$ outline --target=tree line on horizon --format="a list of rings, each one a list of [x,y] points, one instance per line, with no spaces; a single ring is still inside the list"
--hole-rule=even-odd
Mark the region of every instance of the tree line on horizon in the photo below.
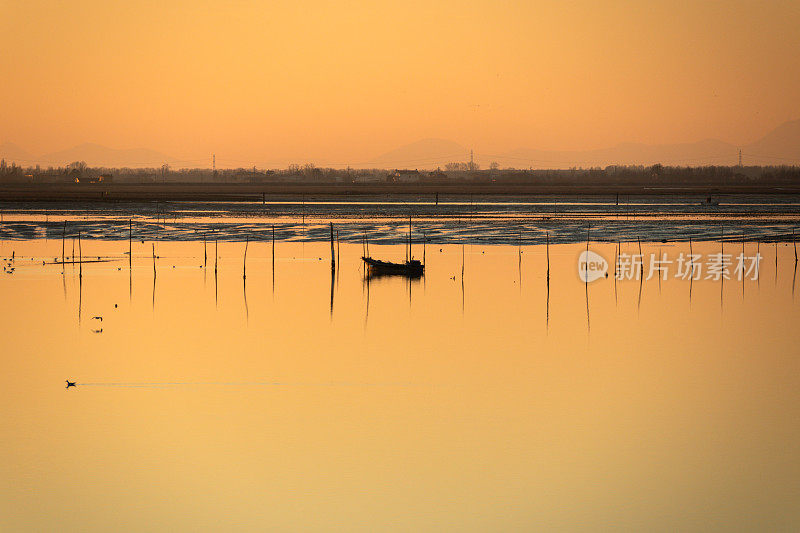
[[[0,184],[52,184],[97,182],[138,183],[315,183],[319,184],[396,182],[401,183],[440,183],[557,184],[616,185],[728,185],[734,184],[800,185],[800,166],[716,166],[614,165],[603,167],[556,169],[533,169],[501,168],[494,162],[486,170],[473,163],[451,163],[435,170],[373,168],[369,169],[342,169],[317,167],[313,164],[291,165],[285,169],[236,168],[232,169],[173,169],[167,164],[154,168],[121,168],[91,167],[81,160],[60,167],[23,167],[1,159],[0,164]]]

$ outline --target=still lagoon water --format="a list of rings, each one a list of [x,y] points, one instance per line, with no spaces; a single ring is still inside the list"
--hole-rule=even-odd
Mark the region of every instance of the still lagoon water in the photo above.
[[[0,393],[4,413],[0,420],[0,528],[4,531],[413,531],[642,531],[796,530],[800,525],[800,329],[800,308],[792,243],[745,243],[746,254],[762,253],[758,280],[675,279],[666,273],[643,280],[614,280],[616,244],[591,242],[590,249],[608,260],[610,275],[587,284],[578,276],[578,259],[586,243],[550,244],[550,282],[547,278],[547,247],[541,244],[429,243],[425,246],[426,274],[421,280],[364,277],[360,242],[341,242],[337,270],[331,275],[329,243],[277,240],[274,263],[271,242],[207,242],[164,238],[154,243],[137,240],[129,263],[127,240],[83,239],[82,257],[109,261],[60,266],[62,243],[54,234],[0,241],[3,381]],[[642,242],[646,278],[651,254],[676,258],[690,246],[682,242]],[[373,257],[403,260],[403,244],[370,244]],[[712,255],[721,249],[717,240],[693,241],[693,252]],[[622,242],[621,253],[639,253],[636,241]],[[724,243],[732,255],[741,252],[741,243]],[[413,255],[421,259],[423,246],[415,243]]]

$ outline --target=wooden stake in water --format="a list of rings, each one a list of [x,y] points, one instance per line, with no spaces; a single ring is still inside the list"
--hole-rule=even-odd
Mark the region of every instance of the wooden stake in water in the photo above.
[[[204,269],[207,264],[207,247],[206,236],[204,233],[203,237],[204,249]]]
[[[462,269],[461,273],[462,279],[462,281],[464,276],[465,262],[465,245],[466,244],[462,243]]]
[[[272,227],[272,261],[273,279],[274,279],[275,257],[275,228],[273,224]]]
[[[587,236],[586,247],[587,253],[589,248],[590,230],[590,226],[591,225],[587,226]]]
[[[795,231],[794,229],[792,230],[793,244],[794,250],[795,264],[799,263],[798,262],[798,259],[796,243],[795,236]]]
[[[409,224],[408,245],[408,260],[410,261],[412,258],[412,220],[410,215],[409,217]]]
[[[246,236],[246,244],[244,252],[243,261],[243,279],[246,279],[246,260],[247,252],[249,244],[249,236]]]
[[[330,222],[330,238],[331,260],[331,269],[335,271],[336,265],[335,255],[334,238],[334,230],[332,222]]]
[[[425,231],[424,233],[423,231],[423,265],[425,265],[426,261],[426,240],[427,240]]]
[[[337,229],[336,232],[336,255],[337,263],[340,264],[340,246],[339,233]]]
[[[132,219],[129,219],[129,264],[132,263]]]
[[[759,274],[761,257],[760,254],[760,240],[757,240],[757,247],[756,262],[755,266],[756,272],[756,279],[758,284],[760,285],[760,276]]]
[[[65,261],[65,244],[66,226],[66,222],[65,220],[63,225],[62,240],[62,269]]]
[[[215,271],[214,269],[215,275],[216,275],[218,268],[218,239],[215,239]]]
[[[590,226],[591,225],[587,226],[587,239],[586,243],[587,261],[588,261],[589,240],[590,234]],[[585,283],[588,288],[588,265],[587,263],[586,268],[586,269],[584,273]],[[587,318],[588,316],[588,292],[587,294]]]
[[[81,238],[81,234],[79,230],[78,235],[78,239],[79,261],[79,279],[83,278],[82,277],[82,257]]]
[[[549,244],[549,232],[550,231],[546,232],[546,249],[547,267],[547,271],[546,273],[547,277],[548,282],[550,278],[550,265]]]
[[[639,253],[640,261],[640,277],[643,277],[643,257],[642,253],[640,237],[637,236],[637,240]]]
[[[152,254],[153,260],[154,278],[156,274],[156,263],[155,246],[153,241],[152,246]]]

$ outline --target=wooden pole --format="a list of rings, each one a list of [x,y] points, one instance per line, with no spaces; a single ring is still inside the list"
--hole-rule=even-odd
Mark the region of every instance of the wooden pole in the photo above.
[[[132,263],[132,219],[129,219],[129,264]]]
[[[243,279],[246,279],[246,260],[247,252],[249,244],[249,236],[246,236],[246,244],[244,252],[243,261]]]
[[[66,225],[66,220],[65,220],[63,225],[62,240],[62,269],[65,261],[65,245]]]
[[[549,282],[550,276],[550,265],[549,244],[549,232],[550,231],[546,232],[546,246],[547,268],[547,279]]]
[[[589,246],[590,230],[590,226],[591,225],[587,226],[587,237],[586,246],[586,250],[588,253]]]
[[[588,290],[588,258],[589,242],[590,230],[590,226],[591,225],[587,226],[587,239],[586,243],[587,261],[586,270],[584,273],[585,284],[587,288],[587,292]],[[588,291],[587,293],[587,321],[588,319]]]
[[[154,278],[156,274],[156,264],[155,245],[153,241],[152,246],[152,254],[153,260]]]
[[[423,265],[425,265],[426,261],[426,242],[427,238],[426,237],[426,233],[423,232]]]
[[[330,237],[331,259],[331,269],[335,271],[336,265],[335,255],[334,238],[334,230],[332,222],[330,222]]]
[[[792,233],[794,250],[795,264],[799,263],[798,262],[798,259],[796,243],[795,236],[795,231],[793,228]]]
[[[218,268],[218,239],[215,239],[215,275],[216,275]]]
[[[207,265],[207,244],[206,235],[204,232],[203,236],[204,248],[204,269]]]
[[[79,261],[79,279],[83,278],[82,277],[82,254],[81,241],[80,236],[81,238],[80,230],[78,233],[78,239]]]
[[[463,281],[465,266],[465,245],[462,241],[462,269],[461,273],[462,277],[462,281]]]
[[[410,215],[409,217],[409,225],[408,246],[408,260],[410,261],[412,258],[412,220]]]

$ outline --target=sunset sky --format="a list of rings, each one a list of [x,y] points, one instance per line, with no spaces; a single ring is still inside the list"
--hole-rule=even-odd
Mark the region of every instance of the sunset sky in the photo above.
[[[0,66],[5,80],[0,86],[0,142],[14,142],[35,155],[89,141],[117,148],[148,147],[186,160],[210,157],[261,163],[292,158],[353,165],[404,144],[430,137],[448,139],[489,153],[522,147],[548,149],[592,149],[629,141],[656,143],[692,141],[711,137],[734,143],[751,142],[784,121],[800,118],[800,3],[793,1],[648,2],[428,1],[369,2],[327,1],[71,1],[1,0],[0,5]]]

